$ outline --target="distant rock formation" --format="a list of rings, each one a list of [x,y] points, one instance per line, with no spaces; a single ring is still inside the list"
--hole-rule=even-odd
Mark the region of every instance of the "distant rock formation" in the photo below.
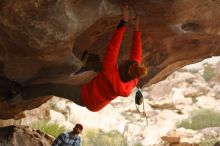
[[[41,132],[40,131],[31,129],[32,128],[21,126],[23,127],[8,126],[10,127],[4,127],[0,128],[0,145],[7,146],[51,146],[52,142],[53,142],[54,138]]]

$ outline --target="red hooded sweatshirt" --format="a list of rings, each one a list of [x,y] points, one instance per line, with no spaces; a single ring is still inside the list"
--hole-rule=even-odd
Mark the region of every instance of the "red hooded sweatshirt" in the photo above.
[[[100,73],[92,80],[88,83],[83,85],[82,87],[81,94],[81,98],[83,103],[85,107],[91,111],[99,111],[114,99],[118,96],[122,96],[126,97],[129,96],[133,88],[135,87],[139,80],[137,78],[133,80],[127,82],[123,82],[120,77],[119,71],[117,67],[117,60],[121,43],[126,29],[126,25],[121,28],[115,30],[113,35],[109,43],[106,54],[105,55],[103,60],[102,69]],[[135,61],[139,63],[140,65],[142,58],[142,47],[141,34],[139,31],[135,31],[133,35],[133,39],[132,48],[130,55],[130,59]]]

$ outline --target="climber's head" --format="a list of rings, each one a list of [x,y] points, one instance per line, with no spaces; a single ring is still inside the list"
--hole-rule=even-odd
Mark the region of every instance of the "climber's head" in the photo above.
[[[132,80],[136,78],[142,78],[147,75],[147,69],[144,65],[140,64],[139,65],[136,61],[128,60],[126,61],[119,66],[119,70],[121,79],[125,82]]]
[[[144,65],[135,63],[133,64],[131,64],[129,68],[128,73],[133,79],[136,78],[142,78],[147,75],[147,69]]]

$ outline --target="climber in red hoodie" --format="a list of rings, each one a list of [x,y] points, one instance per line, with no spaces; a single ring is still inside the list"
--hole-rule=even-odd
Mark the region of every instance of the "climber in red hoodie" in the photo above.
[[[141,33],[139,29],[139,17],[136,18],[135,23],[135,30],[133,36],[133,42],[132,49],[130,55],[130,59],[125,62],[117,67],[117,60],[121,43],[125,32],[129,17],[128,14],[128,6],[123,9],[123,14],[124,18],[119,24],[117,28],[114,32],[113,36],[109,43],[106,53],[103,60],[102,69],[100,73],[90,82],[82,87],[81,95],[83,104],[91,111],[97,111],[101,109],[110,102],[118,96],[125,96],[125,97],[129,96],[133,88],[135,87],[139,80],[138,77],[142,77],[147,74],[147,69],[141,65],[142,57],[142,50]]]
[[[21,97],[30,99],[34,97],[44,96],[49,95],[53,95],[69,99],[73,101],[80,106],[84,106],[91,111],[99,111],[108,104],[114,99],[118,96],[122,96],[126,97],[129,96],[132,90],[137,84],[140,78],[147,74],[147,68],[143,65],[141,65],[142,59],[142,47],[141,34],[139,26],[140,20],[137,16],[134,22],[133,42],[132,47],[130,54],[130,58],[118,66],[117,65],[117,60],[121,43],[126,29],[126,25],[128,24],[129,16],[128,5],[122,8],[123,14],[123,18],[118,25],[110,41],[106,52],[103,60],[101,69],[97,76],[96,76],[89,82],[80,86],[61,84],[56,84],[50,83],[46,84],[32,85],[21,87]]]

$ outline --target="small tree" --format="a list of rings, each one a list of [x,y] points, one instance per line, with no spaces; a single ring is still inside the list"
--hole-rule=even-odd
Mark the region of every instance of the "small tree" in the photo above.
[[[113,130],[109,132],[105,132],[101,130],[93,129],[91,129],[84,132],[83,133],[83,146],[126,146],[128,145],[126,139],[123,134],[122,134],[116,130]]]
[[[192,117],[190,119],[184,120],[181,123],[177,124],[177,126],[178,128],[183,127],[187,129],[199,130],[202,129],[210,127],[220,127],[220,113],[216,111],[209,109],[202,109],[200,110],[196,110],[192,112]]]
[[[215,70],[214,69],[210,64],[206,63],[204,65],[203,63],[204,70],[202,76],[206,81],[209,81],[211,78],[212,80],[212,78],[215,74]]]
[[[39,130],[40,131],[44,133],[46,133],[54,137],[55,138],[60,134],[66,131],[65,127],[61,126],[56,123],[50,123],[47,121],[39,121],[37,122],[32,124],[32,127]]]

